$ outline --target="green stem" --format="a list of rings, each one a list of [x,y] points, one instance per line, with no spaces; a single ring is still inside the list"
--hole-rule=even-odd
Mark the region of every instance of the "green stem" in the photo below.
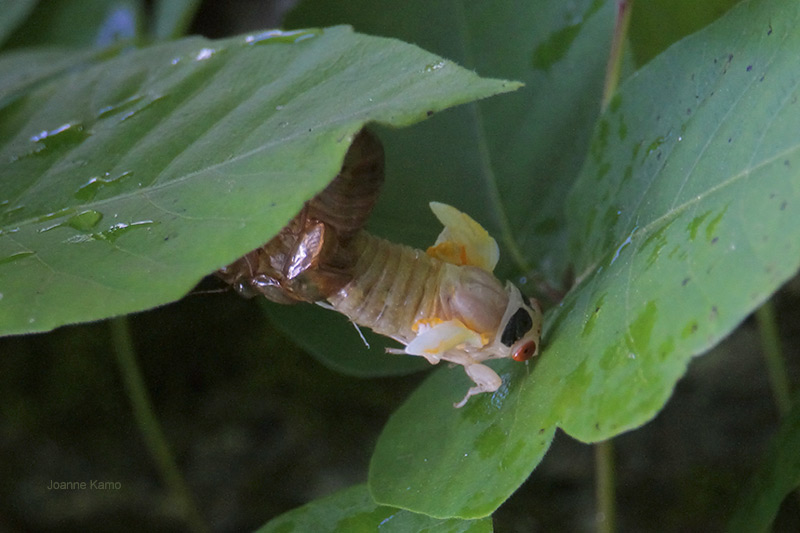
[[[615,531],[616,527],[615,484],[615,472],[614,449],[612,440],[606,440],[595,444],[595,468],[596,512],[597,533],[611,533]]]
[[[775,317],[774,306],[770,300],[759,308],[755,313],[759,329],[770,382],[775,403],[781,416],[785,415],[790,410],[792,401],[789,381],[782,351],[779,333]]]
[[[139,430],[164,482],[173,497],[181,507],[191,530],[198,533],[208,531],[190,492],[178,468],[156,416],[138,365],[127,319],[124,316],[110,320],[111,337],[121,374]]]
[[[619,83],[624,46],[628,31],[633,5],[633,0],[617,0],[617,12],[613,36],[606,71],[601,109],[605,110],[610,102],[614,94]]]

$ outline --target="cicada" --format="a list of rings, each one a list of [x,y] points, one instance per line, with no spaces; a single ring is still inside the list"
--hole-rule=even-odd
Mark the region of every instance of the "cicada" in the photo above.
[[[218,275],[245,295],[261,294],[278,303],[317,302],[343,314],[351,321],[400,342],[405,348],[387,351],[425,357],[432,365],[444,361],[461,365],[474,384],[454,407],[461,407],[475,394],[495,391],[503,384],[499,375],[483,362],[492,359],[509,358],[523,362],[538,354],[543,314],[537,301],[526,299],[510,281],[504,285],[492,274],[500,255],[497,243],[480,224],[454,207],[433,201],[429,206],[444,227],[433,246],[423,251],[374,236],[362,229],[378,197],[384,174],[384,154],[379,139],[365,129],[354,138],[339,174],[326,189],[306,203],[299,213],[268,243],[218,271]]]

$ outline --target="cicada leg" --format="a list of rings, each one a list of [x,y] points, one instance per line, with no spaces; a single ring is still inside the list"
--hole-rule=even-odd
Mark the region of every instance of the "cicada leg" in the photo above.
[[[470,378],[475,382],[476,386],[470,388],[464,398],[459,402],[454,404],[455,409],[463,407],[471,396],[486,392],[494,392],[501,386],[502,380],[496,372],[489,367],[483,364],[476,363],[464,366],[465,371]]]

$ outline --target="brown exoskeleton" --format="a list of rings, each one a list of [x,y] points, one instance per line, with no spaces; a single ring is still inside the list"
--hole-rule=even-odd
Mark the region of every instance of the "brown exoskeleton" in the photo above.
[[[378,196],[384,173],[383,149],[378,139],[365,129],[354,138],[339,174],[326,189],[304,205],[300,212],[268,243],[220,270],[217,274],[243,294],[261,294],[278,303],[324,302],[359,325],[368,327],[403,344],[406,348],[388,351],[425,357],[433,365],[443,360],[462,365],[475,384],[455,407],[462,407],[473,394],[497,391],[502,382],[499,376],[482,362],[503,357],[525,362],[538,353],[542,319],[541,309],[535,300],[528,301],[512,283],[503,284],[491,273],[499,257],[498,245],[477,222],[451,206],[431,202],[431,209],[445,227],[434,245],[425,252],[373,236],[362,229]]]

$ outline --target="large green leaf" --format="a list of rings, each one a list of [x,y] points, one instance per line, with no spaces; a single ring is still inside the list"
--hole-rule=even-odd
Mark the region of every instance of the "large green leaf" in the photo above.
[[[370,471],[370,487],[379,502],[440,516],[476,517],[488,514],[526,478],[545,450],[556,426],[586,443],[605,439],[645,423],[660,410],[692,357],[715,345],[800,266],[800,107],[797,103],[800,66],[795,57],[800,44],[800,6],[794,3],[761,0],[742,3],[711,26],[671,47],[624,83],[595,130],[590,155],[566,205],[572,236],[571,254],[580,278],[561,305],[547,314],[543,355],[527,366],[504,362],[496,366],[505,384],[494,396],[474,399],[460,412],[449,407],[466,386],[465,379],[452,372],[429,379],[391,419],[378,443]],[[447,492],[440,489],[443,472],[450,476]],[[424,438],[425,432],[436,433],[436,439]]]
[[[559,287],[566,267],[566,219],[561,203],[580,169],[599,107],[604,68],[613,22],[613,2],[584,1],[565,3],[539,0],[522,4],[505,0],[488,3],[454,1],[394,0],[390,2],[311,0],[303,2],[286,20],[289,27],[345,22],[366,33],[397,37],[454,60],[485,75],[521,80],[527,85],[516,93],[437,115],[412,130],[379,130],[387,154],[387,181],[369,225],[371,231],[397,242],[424,248],[432,244],[441,228],[427,207],[430,200],[449,202],[475,217],[501,242],[500,277],[522,276],[526,292],[537,292],[539,280]],[[383,344],[372,343],[370,351],[354,342],[352,329],[337,318],[305,307],[292,310],[290,316],[275,308],[270,315],[291,335],[329,366],[360,375],[382,372],[373,363]],[[310,346],[306,338],[311,322],[328,342]]]
[[[285,33],[273,31],[219,41],[193,38],[132,52],[81,70],[73,70],[13,99],[0,112],[0,334],[44,331],[66,323],[93,320],[156,306],[181,297],[203,276],[265,242],[337,173],[351,137],[370,121],[401,127],[424,119],[430,112],[519,87],[516,83],[483,79],[449,62],[445,68],[430,69],[444,59],[396,40],[358,35],[346,27]]]
[[[441,520],[403,510],[377,505],[371,498],[365,485],[358,485],[318,500],[279,516],[259,529],[257,533],[270,533],[307,532],[323,533],[327,532],[370,533],[377,531],[384,533],[426,532],[431,533],[492,533],[492,523],[490,518],[473,521],[464,521],[456,519]]]

